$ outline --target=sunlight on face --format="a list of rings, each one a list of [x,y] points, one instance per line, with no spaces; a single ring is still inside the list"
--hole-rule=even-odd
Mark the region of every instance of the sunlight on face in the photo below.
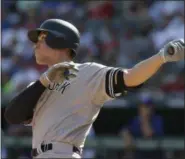
[[[36,62],[39,64],[47,65],[50,60],[51,60],[52,54],[52,49],[48,46],[47,45],[45,41],[45,40],[47,36],[47,32],[41,32],[39,36],[38,37],[38,41],[35,45],[34,48],[35,52]]]
[[[54,49],[48,46],[46,43],[45,39],[47,38],[47,34],[49,33],[46,32],[41,32],[39,36],[38,37],[38,41],[35,45],[34,48],[36,60],[37,64],[43,65],[47,65],[50,66],[59,62],[68,60],[68,50],[64,49]]]

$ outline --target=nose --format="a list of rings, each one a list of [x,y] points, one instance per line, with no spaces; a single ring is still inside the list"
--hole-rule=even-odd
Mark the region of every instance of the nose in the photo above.
[[[34,50],[38,48],[38,43],[37,43],[33,45],[33,48]]]

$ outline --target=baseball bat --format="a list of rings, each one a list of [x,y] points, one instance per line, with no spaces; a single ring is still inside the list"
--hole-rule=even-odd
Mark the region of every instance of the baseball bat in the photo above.
[[[170,46],[167,50],[167,51],[169,55],[173,55],[175,52],[175,50],[173,46]]]

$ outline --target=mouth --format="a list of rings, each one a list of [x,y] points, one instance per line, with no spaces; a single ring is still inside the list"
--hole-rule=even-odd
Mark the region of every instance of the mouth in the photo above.
[[[34,46],[34,50],[35,49],[39,48],[40,45],[39,44],[35,44]]]
[[[35,50],[37,50],[34,46],[34,53],[36,54],[37,51]]]

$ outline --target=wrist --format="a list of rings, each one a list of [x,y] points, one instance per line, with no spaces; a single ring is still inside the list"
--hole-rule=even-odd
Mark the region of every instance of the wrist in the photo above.
[[[39,80],[43,86],[45,86],[47,88],[49,86],[50,82],[46,75],[45,74],[41,75],[41,77],[39,79]]]
[[[167,62],[164,54],[164,51],[163,50],[161,51],[156,55],[159,57],[159,62],[160,60],[161,64],[163,64]]]

